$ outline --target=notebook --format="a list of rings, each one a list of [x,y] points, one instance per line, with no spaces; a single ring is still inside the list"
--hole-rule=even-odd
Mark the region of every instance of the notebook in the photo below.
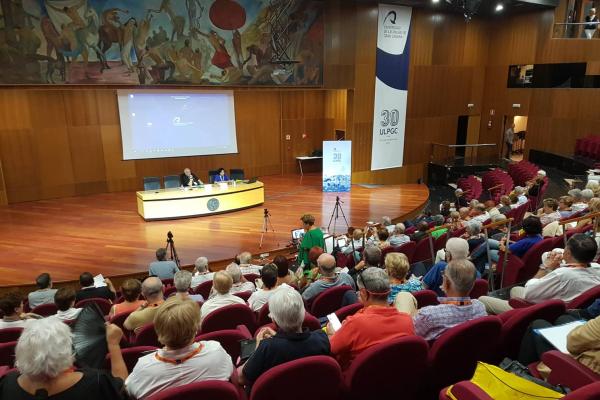
[[[569,354],[567,347],[567,337],[570,332],[574,329],[586,323],[587,322],[583,320],[573,321],[573,322],[557,326],[545,328],[537,329],[535,331],[536,333],[541,335],[551,344],[558,350],[565,354]]]

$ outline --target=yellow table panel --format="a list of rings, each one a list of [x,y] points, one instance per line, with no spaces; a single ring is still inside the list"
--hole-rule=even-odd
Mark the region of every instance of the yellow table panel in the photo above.
[[[137,192],[137,199],[138,213],[146,220],[174,219],[223,213],[256,206],[264,203],[264,184],[258,181],[253,183],[239,183],[235,186],[222,184],[206,185],[202,188],[197,188],[185,190],[179,188],[144,191]]]

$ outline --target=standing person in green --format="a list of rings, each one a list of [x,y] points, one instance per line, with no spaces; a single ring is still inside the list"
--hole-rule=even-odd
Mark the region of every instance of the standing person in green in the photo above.
[[[309,258],[309,252],[312,247],[316,246],[324,248],[324,240],[323,233],[319,227],[314,226],[315,218],[312,214],[305,214],[299,219],[302,221],[305,232],[303,239],[300,245],[298,257],[298,265],[303,265],[304,273],[310,272],[311,268]]]

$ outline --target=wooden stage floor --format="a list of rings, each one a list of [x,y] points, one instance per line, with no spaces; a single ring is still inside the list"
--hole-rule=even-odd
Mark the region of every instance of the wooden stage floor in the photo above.
[[[397,219],[423,206],[430,195],[426,186],[414,184],[371,187],[353,185],[350,193],[322,193],[319,174],[306,174],[303,179],[298,176],[269,176],[261,178],[265,185],[265,206],[219,215],[178,220],[146,222],[137,214],[135,192],[112,193],[21,203],[0,207],[0,224],[2,228],[0,268],[0,286],[32,283],[40,272],[49,272],[55,281],[74,280],[84,271],[112,276],[145,271],[157,248],[165,245],[167,231],[173,231],[175,244],[182,264],[192,264],[197,257],[206,256],[211,261],[228,259],[245,250],[255,253],[266,252],[284,247],[289,242],[291,230],[300,227],[299,217],[304,213],[313,213],[319,226],[327,226],[338,194],[343,202],[343,209],[350,225],[363,226],[367,220],[379,220],[384,214]],[[258,249],[263,220],[263,208],[269,208],[275,233],[270,232],[265,235],[263,247]],[[347,230],[341,217],[336,228],[337,233]]]

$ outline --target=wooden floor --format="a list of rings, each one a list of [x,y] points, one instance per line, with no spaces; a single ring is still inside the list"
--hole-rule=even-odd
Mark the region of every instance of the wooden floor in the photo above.
[[[165,245],[167,231],[172,230],[177,251],[183,264],[191,264],[200,255],[206,256],[210,261],[228,259],[245,250],[257,253],[282,248],[288,243],[291,230],[300,227],[299,217],[306,212],[314,214],[319,226],[327,226],[335,203],[337,193],[322,193],[320,183],[320,175],[269,176],[261,179],[265,184],[265,206],[221,215],[169,221],[146,222],[137,214],[135,193],[129,192],[94,195],[23,203],[0,207],[0,225],[2,229],[0,267],[0,286],[31,283],[40,272],[48,271],[55,281],[74,280],[84,271],[112,276],[145,271],[157,248]],[[429,195],[426,185],[410,184],[406,185],[371,187],[354,185],[350,193],[339,193],[349,225],[362,226],[369,220],[378,220],[385,215],[396,218],[406,215],[423,206]],[[269,208],[275,233],[269,232],[265,237],[263,247],[258,249],[263,219],[263,208]],[[339,218],[336,231],[345,232],[345,223]]]

